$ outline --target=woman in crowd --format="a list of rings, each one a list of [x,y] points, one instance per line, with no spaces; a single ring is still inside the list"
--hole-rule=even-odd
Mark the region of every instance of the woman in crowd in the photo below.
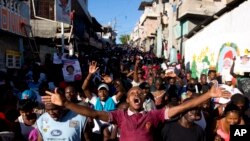
[[[215,121],[215,127],[213,128],[214,138],[217,141],[230,141],[230,125],[240,125],[238,124],[244,125],[244,121],[241,120],[241,117],[240,110],[236,105],[232,104],[228,104],[225,108],[223,117]]]
[[[36,127],[36,121],[38,117],[37,116],[33,111],[35,106],[36,106],[34,102],[28,99],[23,99],[25,100],[20,100],[18,103],[17,108],[20,113],[20,115],[16,121],[16,131],[17,135],[21,141],[27,141],[29,140],[29,136],[32,130],[34,130]]]

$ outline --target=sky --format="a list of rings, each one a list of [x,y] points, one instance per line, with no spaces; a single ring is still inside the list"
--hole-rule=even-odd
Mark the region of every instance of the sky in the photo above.
[[[95,17],[100,24],[104,26],[109,24],[117,30],[118,36],[116,42],[120,44],[119,37],[121,35],[126,34],[130,34],[133,30],[136,24],[139,20],[140,16],[143,12],[138,10],[141,0],[89,0],[88,3],[88,9],[92,17]]]

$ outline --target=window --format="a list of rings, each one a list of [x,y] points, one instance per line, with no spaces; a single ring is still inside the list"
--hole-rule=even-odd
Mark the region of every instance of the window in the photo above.
[[[21,57],[19,52],[10,50],[7,50],[6,53],[6,67],[9,68],[17,68],[17,69],[21,68]]]

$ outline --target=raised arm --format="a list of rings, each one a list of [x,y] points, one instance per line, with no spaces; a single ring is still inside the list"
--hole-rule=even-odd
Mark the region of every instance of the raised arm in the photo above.
[[[120,100],[122,97],[126,92],[122,83],[120,80],[115,80],[114,83],[114,85],[116,89],[116,100],[119,101],[120,101]]]
[[[136,60],[134,68],[133,79],[133,81],[138,82],[139,82],[138,72],[139,62],[140,62],[140,58],[136,56]]]
[[[126,76],[126,77],[130,77],[134,72],[135,71],[130,71]]]
[[[94,61],[90,63],[89,66],[89,72],[82,85],[82,90],[83,88],[84,94],[85,94],[87,98],[91,99],[92,97],[91,91],[89,90],[89,86],[90,80],[93,74],[96,73],[97,69],[98,71],[97,62]]]
[[[169,108],[166,108],[166,112],[167,116],[168,117],[170,118],[175,116],[176,115],[181,113],[189,109],[191,109],[210,99],[210,98],[219,97],[226,97],[226,98],[230,97],[230,94],[228,92],[224,91],[220,88],[216,88],[214,85],[208,92],[200,96],[189,101],[183,103],[177,106]]]
[[[104,111],[97,111],[85,106],[81,106],[81,105],[70,102],[65,98],[59,95],[59,92],[58,94],[57,89],[55,89],[54,93],[47,91],[46,90],[46,94],[48,94],[48,96],[44,96],[43,95],[42,100],[44,103],[48,103],[50,102],[56,105],[60,106],[64,106],[64,107],[73,111],[79,114],[83,115],[87,117],[98,119],[108,122],[109,120],[109,113]]]
[[[233,63],[230,70],[230,74],[234,77],[238,77],[237,76],[234,72],[235,62],[236,58],[234,56],[233,61]]]
[[[69,109],[77,113],[85,116],[88,117],[92,118],[97,119],[108,122],[109,120],[109,113],[104,111],[97,111],[85,106],[81,106],[77,104],[67,101],[65,101],[63,105],[64,106],[68,109]]]

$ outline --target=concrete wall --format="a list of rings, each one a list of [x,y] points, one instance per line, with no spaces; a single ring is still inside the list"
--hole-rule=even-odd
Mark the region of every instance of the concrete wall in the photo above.
[[[51,54],[53,57],[53,55],[56,50],[55,48],[49,47],[45,45],[40,45],[40,55],[41,63],[44,64],[45,62],[45,55],[47,54]]]
[[[219,73],[223,74],[223,61],[226,57],[226,52],[232,51],[233,56],[238,56],[243,55],[246,49],[250,50],[250,43],[249,36],[250,32],[249,28],[250,22],[249,10],[250,6],[250,1],[246,1],[233,10],[227,13],[222,16],[217,20],[213,22],[198,33],[196,34],[185,42],[185,63],[189,63],[194,76],[198,76],[202,73],[206,71],[210,67],[215,67]]]
[[[226,6],[223,2],[216,2],[209,0],[211,1],[207,1],[203,0],[201,1],[195,0],[185,0],[187,1],[183,1],[179,8],[179,14],[178,18],[182,18],[182,17],[187,15],[187,14],[204,15],[211,16],[216,13],[220,10]]]
[[[57,24],[58,23],[49,21],[41,20],[31,20],[31,24],[34,36],[36,37],[49,38],[54,38],[56,33],[57,28]]]
[[[150,36],[151,36],[151,33],[155,33],[156,30],[158,26],[158,22],[157,19],[155,19],[147,18],[144,23],[144,31],[145,33],[143,38]]]

